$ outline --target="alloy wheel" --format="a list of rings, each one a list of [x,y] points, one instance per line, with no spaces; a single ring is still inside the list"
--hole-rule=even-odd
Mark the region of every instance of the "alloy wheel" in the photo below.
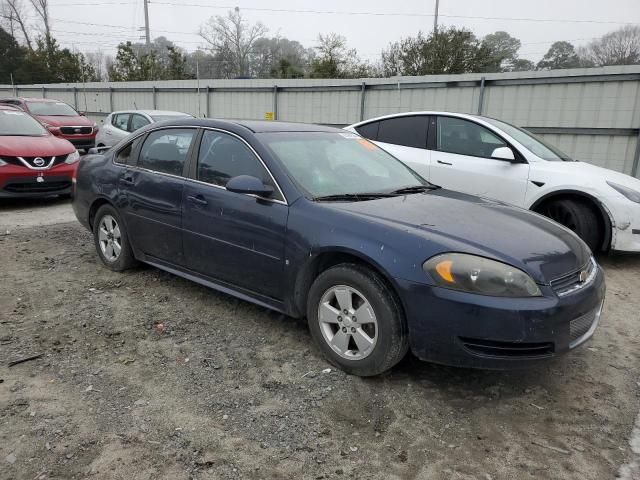
[[[373,307],[363,294],[350,286],[342,285],[330,287],[323,295],[318,306],[318,321],[320,325],[320,330],[327,344],[341,357],[350,360],[362,360],[372,353],[378,338],[378,324]]]
[[[118,259],[122,250],[122,238],[119,226],[115,218],[110,215],[106,215],[100,220],[98,235],[99,243],[102,254],[107,261],[114,262]]]

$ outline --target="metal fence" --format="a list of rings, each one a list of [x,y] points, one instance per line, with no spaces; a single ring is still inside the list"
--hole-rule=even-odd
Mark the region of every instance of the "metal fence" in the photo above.
[[[575,158],[639,177],[640,137],[640,66],[631,66],[562,70],[543,72],[520,72],[493,74],[444,75],[366,79],[302,79],[200,80],[5,86],[0,86],[0,96],[10,95],[55,98],[67,102],[96,119],[102,119],[111,111],[127,109],[158,109],[183,111],[200,117],[223,118],[268,119],[340,125],[391,113],[420,110],[453,111],[493,116],[526,128],[544,138]]]

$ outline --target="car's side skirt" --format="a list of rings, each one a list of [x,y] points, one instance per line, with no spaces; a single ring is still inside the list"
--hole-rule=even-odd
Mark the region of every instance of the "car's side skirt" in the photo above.
[[[185,268],[168,263],[162,260],[148,255],[143,255],[139,260],[150,265],[178,276],[215,290],[275,311],[288,315],[283,302],[269,297],[245,290],[229,284],[211,278]]]

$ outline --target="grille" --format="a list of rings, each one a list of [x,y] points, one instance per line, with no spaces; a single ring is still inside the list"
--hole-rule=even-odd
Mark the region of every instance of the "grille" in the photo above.
[[[597,313],[597,309],[595,309],[575,319],[570,322],[570,340],[572,346],[578,341],[586,334],[587,334],[596,319]]]
[[[25,166],[23,162],[19,159],[22,158],[26,162],[32,167],[37,169],[47,167],[51,162],[52,158],[56,158],[51,166],[54,166],[63,163],[66,159],[68,155],[62,155],[57,157],[46,156],[38,157],[16,157],[4,156],[0,157],[4,161],[9,164],[20,166]],[[42,158],[44,161],[43,165],[40,166],[36,165],[35,160],[37,158]]]
[[[465,347],[475,353],[486,356],[499,357],[539,357],[552,355],[554,351],[554,344],[550,342],[533,343],[507,342],[468,338],[461,337],[460,339]]]
[[[93,130],[93,127],[60,127],[60,130],[62,134],[67,135],[80,135],[80,134],[84,135],[91,134]]]
[[[590,284],[594,277],[597,268],[594,260],[591,258],[587,265],[577,271],[559,278],[555,280],[551,281],[551,287],[558,296],[563,296]]]
[[[70,181],[50,181],[48,182],[31,182],[9,183],[3,189],[10,192],[19,193],[53,192],[66,189],[72,186]]]

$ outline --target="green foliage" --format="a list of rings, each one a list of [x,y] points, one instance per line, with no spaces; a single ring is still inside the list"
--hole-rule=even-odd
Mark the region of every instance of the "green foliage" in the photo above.
[[[479,41],[471,31],[461,28],[451,27],[426,36],[420,31],[416,37],[410,37],[391,44],[388,49],[382,52],[382,66],[385,76],[405,75],[452,74],[487,71],[496,60],[489,46]]]
[[[486,47],[489,51],[489,60],[484,71],[489,72],[513,71],[516,67],[518,63],[518,51],[521,46],[521,42],[516,38],[503,31],[499,31],[485,36],[482,41],[482,45]]]
[[[131,81],[188,79],[194,77],[188,72],[186,55],[179,49],[172,44],[166,45],[166,55],[162,54],[152,47],[148,49],[143,49],[129,42],[119,44],[115,60],[108,68],[108,74],[111,81]]]
[[[45,36],[37,39],[35,48],[32,50],[19,46],[14,38],[0,28],[0,75],[3,83],[9,83],[12,74],[14,83],[69,83],[87,81],[94,81],[96,76],[94,68],[87,63],[83,55],[60,47],[54,38]]]
[[[547,70],[569,68],[576,68],[581,66],[581,61],[572,44],[565,41],[559,41],[553,43],[547,52],[537,66],[538,70]]]

